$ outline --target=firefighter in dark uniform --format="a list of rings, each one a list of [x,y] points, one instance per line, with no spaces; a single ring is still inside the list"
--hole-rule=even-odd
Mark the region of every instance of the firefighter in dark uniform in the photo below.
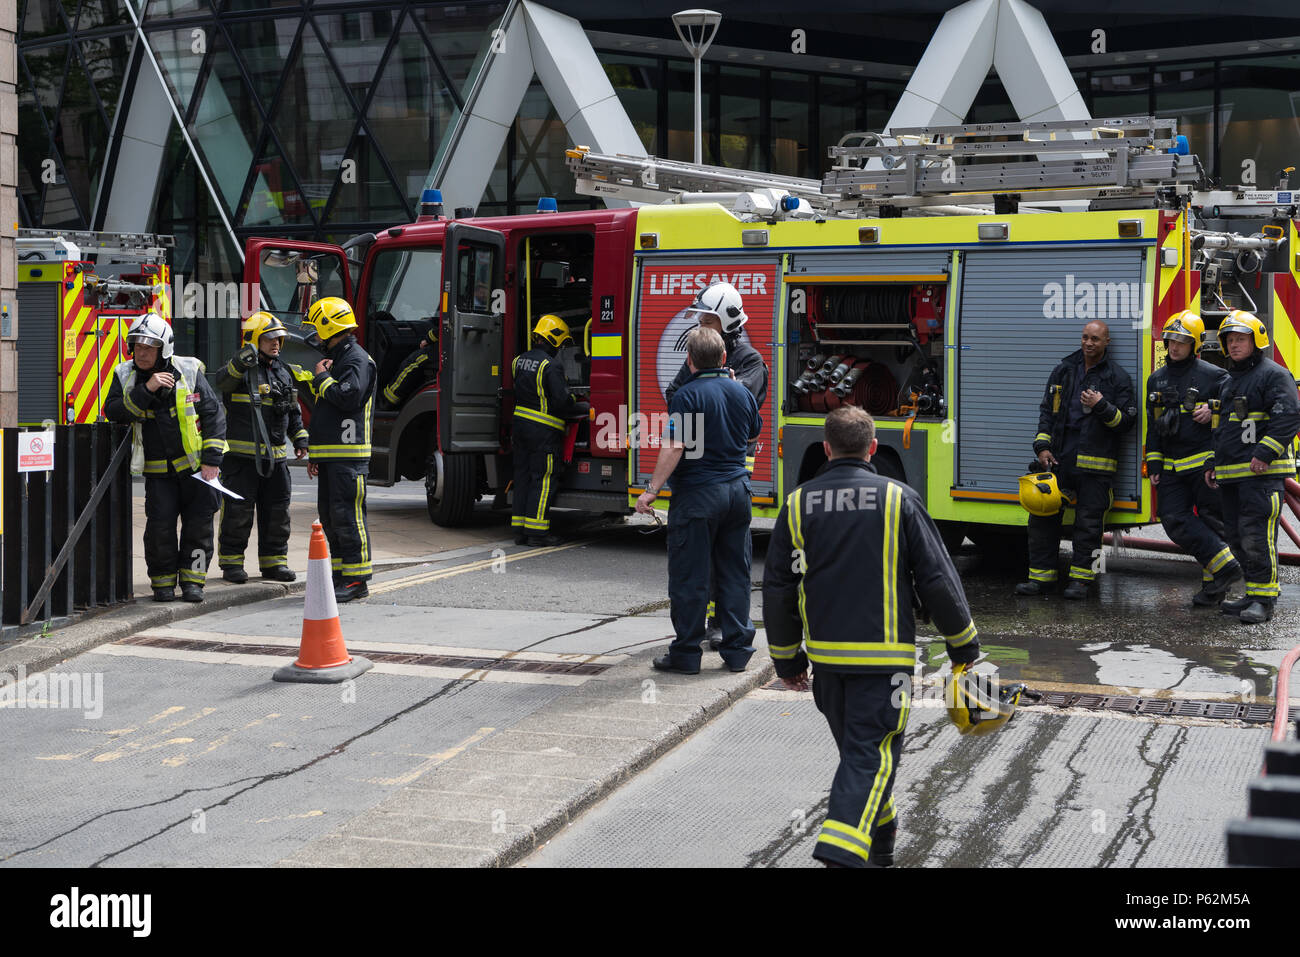
[[[339,297],[325,297],[313,303],[303,324],[314,330],[305,340],[326,355],[315,367],[311,388],[316,398],[309,425],[309,476],[319,477],[318,510],[330,549],[337,602],[347,602],[366,597],[372,569],[366,514],[366,479],[369,469],[376,371],[374,361],[355,340],[356,320],[350,305]]]
[[[1296,474],[1293,446],[1300,423],[1300,404],[1294,379],[1280,366],[1263,356],[1269,342],[1263,323],[1252,314],[1237,309],[1221,322],[1218,337],[1229,359],[1229,376],[1219,395],[1220,422],[1214,433],[1214,456],[1205,475],[1206,484],[1220,489],[1225,529],[1229,546],[1244,568],[1246,592],[1242,598],[1223,602],[1222,611],[1250,624],[1270,620],[1280,593],[1276,541],[1285,479]]]
[[[553,491],[554,476],[562,451],[567,419],[586,414],[587,404],[578,402],[569,391],[562,366],[556,359],[559,348],[572,337],[567,324],[557,316],[548,314],[539,319],[533,331],[534,347],[512,361],[515,403],[512,426],[514,468],[512,525],[517,545],[548,546],[559,544],[562,539],[550,533],[549,507]]]
[[[389,408],[399,408],[426,380],[430,370],[436,370],[438,366],[437,357],[437,321],[430,322],[430,328],[415,350],[407,357],[392,380],[382,391],[382,397]]]
[[[161,317],[150,313],[137,320],[127,333],[127,349],[132,358],[117,365],[104,409],[109,420],[133,424],[133,473],[145,475],[145,511],[144,552],[154,601],[173,601],[178,575],[184,601],[201,602],[213,548],[213,516],[221,493],[194,479],[197,475],[208,481],[218,478],[225,447],[226,420],[219,398],[206,379],[199,359],[174,355],[174,336],[170,325]],[[178,543],[177,518],[181,523]]]
[[[1191,598],[1194,605],[1208,607],[1221,603],[1232,581],[1242,576],[1241,568],[1225,542],[1219,494],[1203,481],[1204,468],[1213,456],[1211,398],[1216,402],[1229,373],[1197,357],[1204,329],[1203,320],[1193,312],[1183,311],[1167,320],[1162,335],[1168,360],[1148,378],[1146,385],[1148,428],[1145,461],[1152,485],[1156,487],[1160,521],[1170,539],[1202,565],[1202,589]]]
[[[892,792],[910,708],[911,678],[916,664],[914,594],[933,619],[955,668],[975,662],[980,646],[963,588],[939,533],[916,492],[904,484],[878,475],[869,460],[876,450],[873,419],[861,408],[844,406],[826,415],[824,449],[829,461],[821,473],[789,494],[776,521],[764,566],[763,613],[769,648],[778,675],[790,690],[808,690],[808,662],[814,666],[813,698],[829,724],[841,758],[831,788],[827,817],[815,845],[814,857],[831,866],[861,867],[892,864],[897,821]]]
[[[764,407],[768,388],[769,372],[762,355],[744,339],[742,329],[749,319],[744,311],[742,297],[731,283],[719,282],[708,287],[689,308],[687,317],[696,319],[698,325],[713,329],[722,336],[727,356],[725,369],[754,395],[760,410]],[[721,629],[715,614],[716,588],[711,585],[706,637],[712,650],[718,650],[721,643]],[[665,401],[670,404],[674,393],[692,377],[685,360],[677,375],[665,391]],[[753,475],[757,443],[751,443],[746,452],[746,468]]]
[[[1093,321],[1084,326],[1080,349],[1064,358],[1052,371],[1041,403],[1038,430],[1032,446],[1042,468],[1052,470],[1065,497],[1076,499],[1070,582],[1063,594],[1068,599],[1082,599],[1096,576],[1094,561],[1101,555],[1103,520],[1112,500],[1112,481],[1118,466],[1121,435],[1133,427],[1138,415],[1130,375],[1108,358],[1109,331],[1105,322]],[[1017,595],[1040,595],[1056,583],[1062,511],[1047,516],[1031,513],[1028,522],[1029,580],[1015,587]]]
[[[751,537],[751,489],[745,463],[745,449],[761,432],[762,418],[752,394],[723,371],[726,355],[721,336],[713,330],[701,326],[690,331],[685,344],[693,378],[675,393],[669,408],[669,422],[650,483],[635,504],[638,512],[651,514],[657,496],[671,476],[672,500],[667,523],[669,594],[675,637],[666,654],[653,661],[656,670],[690,674],[699,673],[710,582],[716,582],[718,615],[723,634],[719,650],[725,666],[735,672],[743,671],[752,655],[755,630],[750,615]]]
[[[297,398],[294,372],[278,358],[287,330],[278,318],[266,312],[256,312],[243,322],[243,346],[218,374],[217,387],[224,395],[227,408],[227,454],[223,462],[222,483],[243,498],[223,502],[218,543],[218,561],[225,580],[242,585],[248,578],[243,559],[257,511],[259,569],[263,578],[285,582],[295,581],[295,573],[288,567],[291,485],[285,450],[286,438],[291,441],[296,458],[302,459],[308,453],[308,434],[303,425]]]

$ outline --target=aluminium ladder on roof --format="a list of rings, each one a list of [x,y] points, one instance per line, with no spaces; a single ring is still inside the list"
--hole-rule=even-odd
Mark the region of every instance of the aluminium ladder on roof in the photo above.
[[[38,245],[41,240],[51,241],[62,240],[77,246],[83,255],[110,255],[127,261],[152,262],[165,262],[175,246],[175,236],[144,233],[122,233],[69,230],[45,228],[19,228],[17,238],[28,246]]]

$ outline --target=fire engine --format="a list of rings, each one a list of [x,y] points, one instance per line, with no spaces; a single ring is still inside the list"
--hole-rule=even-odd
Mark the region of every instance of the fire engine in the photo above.
[[[32,425],[53,421],[66,425],[98,421],[115,365],[125,358],[125,335],[136,318],[152,310],[170,322],[170,256],[175,237],[167,236],[23,228],[18,231],[18,292],[21,359],[19,366],[19,424]]]
[[[861,405],[877,418],[879,470],[916,488],[949,540],[996,546],[1025,525],[1016,483],[1029,466],[1043,385],[1055,361],[1078,348],[1081,326],[1096,318],[1110,324],[1110,354],[1132,377],[1137,396],[1164,351],[1156,347],[1166,318],[1187,307],[1201,311],[1212,329],[1231,308],[1249,308],[1270,325],[1278,361],[1300,369],[1300,258],[1297,254],[1297,204],[1283,173],[1276,189],[1198,191],[1205,174],[1172,120],[1138,117],[1079,122],[992,124],[851,135],[829,150],[836,166],[820,181],[573,149],[567,155],[582,194],[647,204],[635,208],[483,218],[448,218],[432,203],[412,222],[336,245],[257,238],[248,241],[244,281],[260,283],[264,301],[291,326],[317,296],[342,295],[355,305],[362,340],[378,364],[380,389],[426,333],[439,336],[440,368],[402,408],[378,412],[370,481],[425,480],[431,518],[442,525],[464,522],[477,497],[504,492],[510,471],[511,358],[527,348],[530,325],[543,313],[559,314],[575,331],[576,344],[560,354],[571,386],[591,401],[590,421],[580,424],[555,506],[626,513],[654,470],[664,390],[684,361],[685,308],[713,281],[732,282],[742,294],[749,321],[743,332],[769,365],[771,380],[752,484],[754,514],[773,518],[786,494],[823,464],[821,416],[842,403]],[[1154,500],[1141,465],[1145,423],[1127,436],[1108,524],[1120,528],[1154,521]]]

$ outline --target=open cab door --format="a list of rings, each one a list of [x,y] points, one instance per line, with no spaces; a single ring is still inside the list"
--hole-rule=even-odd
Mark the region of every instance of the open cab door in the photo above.
[[[505,238],[501,232],[455,222],[447,228],[443,254],[442,317],[439,384],[439,447],[444,454],[474,452],[493,454],[500,447],[500,385],[502,374],[504,316],[506,297],[504,289]]]

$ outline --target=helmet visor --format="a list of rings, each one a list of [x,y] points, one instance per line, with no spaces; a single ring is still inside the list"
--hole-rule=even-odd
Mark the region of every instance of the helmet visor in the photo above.
[[[1165,331],[1162,337],[1164,341],[1172,341],[1183,342],[1192,345],[1196,345],[1196,339],[1192,336],[1184,332],[1174,331]]]
[[[142,333],[128,334],[127,340],[130,345],[143,345],[158,348],[162,348],[163,342],[160,338]]]

